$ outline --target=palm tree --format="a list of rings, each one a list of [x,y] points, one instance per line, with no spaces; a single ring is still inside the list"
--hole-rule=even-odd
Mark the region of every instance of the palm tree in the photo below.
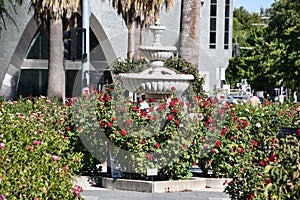
[[[61,102],[65,102],[65,72],[63,52],[64,48],[62,38],[63,40],[63,18],[65,21],[69,28],[76,20],[76,14],[80,6],[80,0],[68,1],[70,0],[32,0],[32,5],[34,9],[35,13],[35,19],[40,26],[40,23],[49,35],[50,41],[49,47],[50,45],[48,68],[48,86],[47,93],[48,97],[53,98],[57,98]]]
[[[200,9],[201,1],[199,0],[182,0],[181,9],[180,31],[180,32],[179,55],[190,62],[195,65],[199,65],[199,27],[200,13]]]
[[[140,25],[142,33],[144,27],[154,23],[154,21],[158,19],[159,14],[162,3],[166,6],[167,10],[173,8],[175,0],[113,0],[113,6],[117,11],[123,18],[128,29],[128,56],[129,60],[132,60],[134,52],[134,34],[135,24]],[[141,37],[140,42],[142,43],[144,37]]]
[[[1,0],[0,3],[0,31],[2,28],[6,28],[5,20],[5,16],[9,20],[14,23],[17,28],[18,28],[14,20],[10,15],[11,11],[14,11],[12,12],[17,13],[16,8],[16,4],[13,3],[15,2],[20,5],[22,4],[22,0],[6,0],[8,1]]]

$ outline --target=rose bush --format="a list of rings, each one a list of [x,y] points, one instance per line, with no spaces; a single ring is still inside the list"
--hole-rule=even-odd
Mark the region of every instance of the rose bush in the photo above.
[[[21,99],[16,102],[2,102],[0,105],[0,117],[1,121],[0,130],[0,194],[7,199],[44,199],[48,198],[55,199],[71,199],[80,198],[79,193],[74,192],[73,187],[73,176],[79,172],[82,155],[73,148],[75,148],[70,139],[75,139],[69,128],[70,121],[69,116],[70,108],[58,104],[45,97],[33,99]]]

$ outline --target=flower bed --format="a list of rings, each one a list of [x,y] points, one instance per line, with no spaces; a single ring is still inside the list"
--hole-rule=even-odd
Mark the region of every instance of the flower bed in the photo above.
[[[233,105],[225,102],[221,99],[207,97],[201,93],[201,88],[195,92],[185,96],[187,101],[178,98],[174,92],[173,97],[169,100],[156,101],[149,99],[150,108],[148,113],[139,110],[139,104],[126,99],[122,90],[118,85],[106,85],[106,89],[103,93],[92,89],[80,98],[71,99],[67,105],[59,105],[44,97],[33,99],[21,99],[16,102],[1,102],[0,116],[1,120],[0,131],[0,197],[10,199],[36,199],[53,198],[70,199],[79,198],[81,187],[73,184],[73,176],[80,173],[92,175],[98,174],[96,164],[114,159],[116,167],[123,171],[125,178],[148,180],[147,169],[158,168],[158,175],[153,180],[163,180],[187,178],[192,175],[189,170],[193,166],[198,165],[207,176],[222,178],[233,178],[233,180],[225,183],[226,191],[232,199],[297,199],[300,193],[299,184],[300,179],[299,172],[299,140],[291,135],[281,139],[277,137],[280,128],[299,128],[300,116],[300,106],[292,103],[274,104],[267,103],[263,106],[253,107],[249,104],[239,104]],[[186,63],[181,69],[194,71],[192,67]],[[200,82],[192,83],[192,89],[199,86]],[[213,170],[213,174],[208,174],[209,170]],[[300,134],[299,129],[296,134]]]

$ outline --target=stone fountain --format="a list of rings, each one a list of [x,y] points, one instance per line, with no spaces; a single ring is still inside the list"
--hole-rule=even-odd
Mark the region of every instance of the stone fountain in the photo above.
[[[131,92],[136,93],[145,93],[147,98],[153,97],[158,99],[162,97],[167,94],[171,94],[175,88],[177,94],[182,94],[188,87],[190,81],[194,79],[193,75],[178,74],[174,71],[168,68],[164,67],[164,61],[172,57],[177,50],[176,46],[163,46],[160,41],[161,35],[167,27],[160,25],[159,20],[154,25],[149,27],[154,35],[154,42],[152,46],[140,46],[139,49],[145,58],[150,61],[150,65],[151,67],[139,73],[124,73],[118,74],[121,80],[124,87]]]

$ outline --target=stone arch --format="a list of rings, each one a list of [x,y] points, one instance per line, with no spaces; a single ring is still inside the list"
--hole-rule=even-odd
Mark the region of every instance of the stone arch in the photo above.
[[[4,76],[0,92],[5,96],[3,97],[7,99],[16,97],[17,87],[20,76],[21,68],[29,68],[33,63],[25,57],[31,43],[32,39],[39,28],[36,23],[33,16],[32,16],[26,26],[20,38],[12,55],[6,72]],[[91,12],[90,23],[90,27],[94,33],[97,39],[104,54],[105,59],[106,63],[101,63],[100,65],[95,62],[91,61],[91,68],[97,68],[95,69],[111,67],[113,62],[116,58],[116,54],[111,44],[111,42],[105,33],[104,28],[94,15]],[[67,62],[67,68],[74,69],[81,69],[81,62]],[[38,63],[41,68],[48,69],[48,60],[39,60]]]

